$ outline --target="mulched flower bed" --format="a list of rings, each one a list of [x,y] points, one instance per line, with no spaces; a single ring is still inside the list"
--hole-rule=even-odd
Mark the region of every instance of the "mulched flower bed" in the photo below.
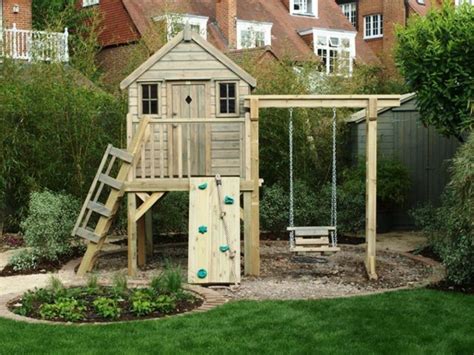
[[[96,287],[51,288],[37,289],[25,293],[22,298],[11,301],[8,306],[13,313],[32,318],[58,322],[88,323],[126,321],[157,318],[188,312],[199,307],[203,304],[203,300],[195,295],[182,289],[174,293],[157,291],[152,288],[139,288],[118,290],[112,287],[98,286]]]
[[[449,282],[449,281],[444,280],[440,282],[439,283],[428,286],[429,289],[440,290],[440,291],[451,292],[463,293],[465,294],[474,295],[474,284],[468,285],[456,285]]]
[[[22,270],[14,270],[13,265],[8,265],[3,268],[0,272],[0,277],[4,277],[20,275],[45,274],[58,271],[68,262],[76,258],[83,256],[85,250],[81,248],[75,248],[71,254],[66,255],[59,257],[57,261],[44,260],[40,260],[38,264],[35,268]]]
[[[6,250],[19,248],[24,246],[24,240],[22,235],[18,233],[16,234],[4,233],[6,234],[0,235],[0,250]]]

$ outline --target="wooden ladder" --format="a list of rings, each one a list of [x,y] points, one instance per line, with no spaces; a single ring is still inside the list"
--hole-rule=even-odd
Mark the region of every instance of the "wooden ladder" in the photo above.
[[[299,253],[300,252],[306,252],[324,254],[329,254],[334,253],[340,251],[340,247],[333,247],[330,242],[330,234],[335,231],[335,227],[290,227],[286,230],[290,231],[294,231],[295,235],[295,245],[291,248],[291,252]]]
[[[125,182],[128,178],[130,173],[140,157],[141,147],[149,135],[148,127],[149,119],[145,117],[141,121],[133,138],[128,149],[124,150],[108,145],[86,198],[71,235],[83,238],[88,241],[87,249],[77,273],[82,276],[93,268],[97,254],[102,248],[124,194],[123,187]],[[111,189],[104,204],[98,201],[103,191],[106,186]],[[91,228],[88,226],[93,213],[98,214],[99,218],[95,227]],[[114,165],[118,158],[119,170],[115,177],[110,176]]]

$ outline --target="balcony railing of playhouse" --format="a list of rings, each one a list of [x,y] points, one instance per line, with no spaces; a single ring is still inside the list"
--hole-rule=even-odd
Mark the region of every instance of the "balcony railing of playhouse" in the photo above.
[[[36,61],[65,62],[69,62],[68,37],[68,32],[67,27],[63,33],[43,31],[21,30],[16,28],[14,23],[12,28],[0,31],[0,56],[17,60]]]
[[[250,146],[250,131],[245,118],[224,118],[184,119],[175,118],[171,119],[151,119],[144,143],[141,150],[141,156],[134,168],[134,179],[162,179],[185,178],[193,176],[212,176],[219,174],[226,176],[246,176],[245,163],[249,155],[245,148]]]

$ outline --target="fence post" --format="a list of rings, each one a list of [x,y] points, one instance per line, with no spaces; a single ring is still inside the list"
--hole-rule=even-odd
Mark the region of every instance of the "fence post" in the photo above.
[[[64,44],[63,60],[64,62],[68,62],[69,60],[68,39],[69,35],[67,26],[64,31],[63,46]]]
[[[17,30],[16,23],[13,23],[12,28],[12,49],[12,55],[13,59],[17,59]]]

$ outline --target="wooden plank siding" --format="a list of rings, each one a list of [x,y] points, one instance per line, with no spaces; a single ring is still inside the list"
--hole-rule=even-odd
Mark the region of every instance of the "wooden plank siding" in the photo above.
[[[170,125],[151,124],[151,136],[143,151],[143,159],[138,163],[135,176],[139,178],[170,177],[179,175],[178,164],[184,164],[183,175],[187,174],[187,163],[188,139],[196,139],[192,132],[188,138],[187,128],[192,127],[190,132],[206,130],[210,144],[206,158],[200,154],[200,159],[211,159],[206,164],[207,168],[205,172],[201,169],[196,173],[196,162],[191,161],[191,171],[197,176],[213,175],[220,174],[224,176],[243,176],[245,172],[245,155],[246,150],[244,146],[245,125],[241,123],[231,123],[233,118],[229,118],[229,123],[202,124],[200,128],[196,128],[197,124],[182,124],[180,128]],[[156,119],[173,119],[173,97],[177,91],[172,89],[172,85],[196,85],[203,82],[206,86],[205,107],[206,117],[188,117],[192,118],[217,118],[217,86],[219,81],[235,81],[239,99],[239,117],[244,118],[244,96],[249,95],[251,91],[249,84],[240,78],[214,57],[197,44],[182,42],[153,65],[129,86],[128,93],[129,112],[128,139],[130,140],[140,120],[140,83],[158,83],[160,92],[159,115],[150,117]],[[179,139],[182,143],[181,158],[177,158],[178,150],[175,141]],[[174,131],[171,143],[169,133],[170,127]],[[195,151],[197,147],[190,143],[191,151]],[[169,158],[172,154],[174,160],[170,165]]]

